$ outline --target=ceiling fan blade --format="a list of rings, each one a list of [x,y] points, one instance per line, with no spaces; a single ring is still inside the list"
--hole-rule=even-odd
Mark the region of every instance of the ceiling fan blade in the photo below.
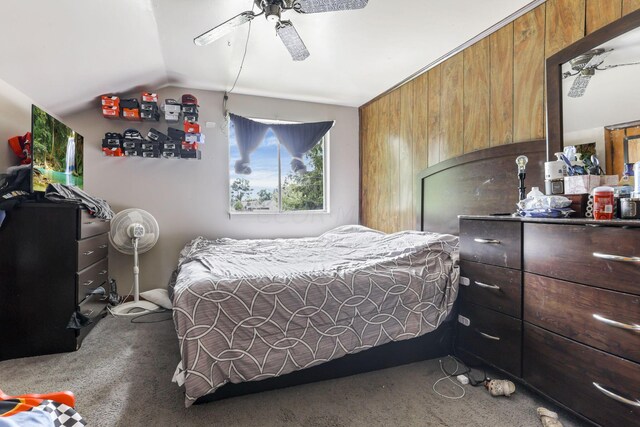
[[[280,21],[276,26],[276,31],[278,35],[291,55],[294,61],[302,61],[308,58],[310,54],[301,38],[293,25],[290,21]]]
[[[204,33],[193,39],[194,43],[198,46],[203,46],[209,44],[230,33],[237,27],[251,21],[256,16],[251,10],[240,14]]]
[[[592,75],[588,75],[580,74],[576,78],[568,94],[569,97],[576,98],[583,96],[590,81]]]
[[[617,64],[607,65],[600,68],[597,69],[599,70],[603,70],[620,67],[627,66],[636,65],[640,65],[640,61],[636,62]]]
[[[294,10],[301,13],[317,13],[337,11],[348,10],[352,10],[364,8],[368,4],[368,0],[296,0],[294,3]]]

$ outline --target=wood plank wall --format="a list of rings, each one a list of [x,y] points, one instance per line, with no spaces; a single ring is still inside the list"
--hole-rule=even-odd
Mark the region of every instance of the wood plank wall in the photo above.
[[[547,0],[544,4],[386,95],[360,107],[361,204],[360,215],[362,225],[389,232],[416,228],[416,173],[444,160],[487,147],[545,138],[544,107],[545,103],[544,72],[546,58],[579,39],[627,14],[640,8],[640,0]]]

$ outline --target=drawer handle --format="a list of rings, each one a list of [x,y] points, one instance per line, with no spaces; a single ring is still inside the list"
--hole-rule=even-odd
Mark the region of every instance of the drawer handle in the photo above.
[[[91,250],[89,251],[87,251],[82,254],[86,256],[93,254],[95,252]]]
[[[597,320],[610,326],[622,329],[629,330],[636,332],[640,332],[640,325],[634,324],[629,324],[616,321],[605,317],[598,314],[593,314],[593,317]]]
[[[474,281],[475,284],[480,287],[494,290],[498,290],[502,289],[500,287],[496,285],[488,284],[476,281]]]
[[[85,282],[84,281],[83,286],[87,286],[91,285],[94,281],[93,280],[89,280]]]
[[[98,249],[104,249],[108,247],[108,246],[107,244],[103,244],[103,245],[98,246]]]
[[[495,341],[499,341],[500,339],[500,337],[493,336],[482,332],[478,330],[476,331],[483,337],[487,339]]]
[[[103,275],[107,273],[109,271],[105,270],[102,270],[97,274],[102,275]]]
[[[626,404],[631,406],[640,407],[640,400],[632,401],[608,390],[599,384],[593,381],[594,388],[595,387],[602,393],[608,397],[619,402]]]
[[[492,239],[478,238],[474,238],[474,242],[475,242],[483,244],[499,244],[501,243],[500,240]]]
[[[596,252],[595,253],[594,251],[593,256],[597,258],[613,261],[625,262],[640,263],[640,257],[631,257],[615,255]]]
[[[86,222],[82,223],[85,225],[90,225],[94,223],[94,221],[88,221]]]
[[[92,315],[90,314],[93,314],[94,310],[92,309],[87,312],[83,312],[82,314],[88,317]]]

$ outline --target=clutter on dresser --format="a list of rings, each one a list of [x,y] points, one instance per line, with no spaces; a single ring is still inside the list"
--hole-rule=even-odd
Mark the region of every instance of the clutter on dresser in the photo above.
[[[517,205],[518,209],[518,216],[541,218],[563,218],[567,217],[574,212],[570,207],[573,201],[566,197],[557,195],[545,195],[540,191],[538,187],[533,187],[525,199],[519,201]]]
[[[183,94],[179,103],[177,99],[165,99],[161,109],[158,105],[158,94],[151,92],[143,92],[140,103],[135,99],[122,99],[113,95],[106,95],[102,97],[102,111],[104,116],[108,118],[123,118],[127,120],[159,122],[161,116],[170,124],[165,133],[153,127],[144,135],[139,129],[131,128],[125,129],[122,133],[114,132],[106,132],[102,142],[102,151],[104,156],[111,157],[131,157],[185,159],[201,159],[200,145],[205,143],[205,136],[201,132],[200,126],[197,122],[199,115],[199,108],[197,98],[190,94]]]

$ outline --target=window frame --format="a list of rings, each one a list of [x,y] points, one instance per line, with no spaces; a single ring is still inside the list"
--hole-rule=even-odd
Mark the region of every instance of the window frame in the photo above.
[[[227,198],[227,211],[230,218],[234,216],[243,216],[256,215],[263,216],[310,215],[325,215],[330,214],[329,162],[330,144],[330,139],[331,129],[324,135],[320,143],[324,145],[323,148],[323,209],[313,210],[282,210],[282,186],[283,180],[282,173],[281,144],[278,140],[278,188],[279,194],[278,207],[278,211],[264,211],[260,210],[244,211],[237,211],[232,209],[231,204],[231,144],[229,134],[229,130],[231,125],[229,121],[226,134],[227,146]],[[305,123],[298,121],[247,117],[247,118],[265,123],[283,124]]]

